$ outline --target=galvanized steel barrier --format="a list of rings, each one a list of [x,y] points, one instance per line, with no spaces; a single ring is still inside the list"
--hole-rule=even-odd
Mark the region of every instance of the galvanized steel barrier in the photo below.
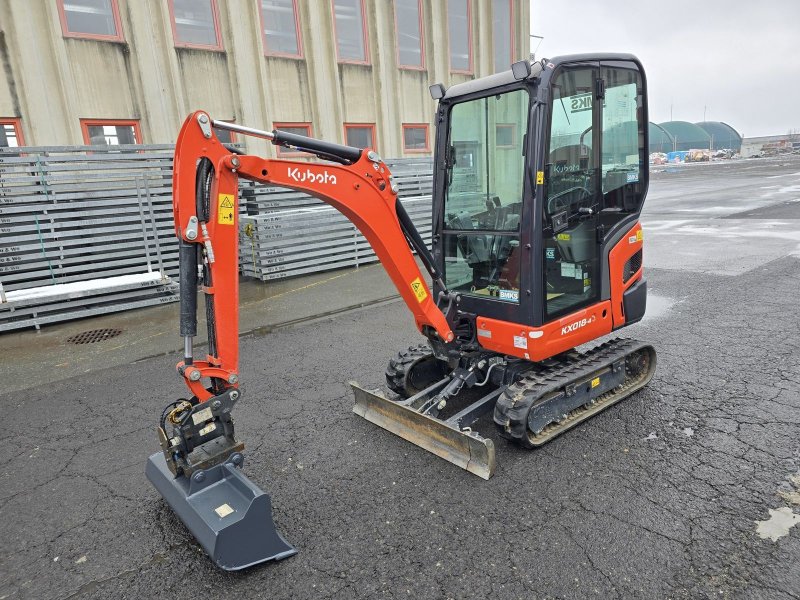
[[[172,145],[102,147],[90,146],[0,148],[0,332],[32,327],[65,320],[177,301],[178,256],[171,211]],[[376,260],[368,245],[352,224],[335,210],[309,196],[294,191],[242,182],[240,193],[240,255],[243,275],[267,280],[344,267],[351,267]],[[431,159],[401,159],[387,162],[397,176],[402,201],[427,240],[430,236]]]

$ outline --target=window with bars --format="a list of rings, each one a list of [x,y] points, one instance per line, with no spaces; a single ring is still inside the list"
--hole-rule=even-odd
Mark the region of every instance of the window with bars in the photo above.
[[[345,135],[345,141],[346,145],[361,148],[375,148],[375,128],[374,124],[357,124],[347,123],[344,125]]]
[[[424,44],[422,34],[423,30],[422,23],[422,5],[421,0],[395,0],[395,17],[398,65],[402,68],[409,68],[424,69]]]
[[[21,129],[20,120],[15,118],[14,119],[8,118],[6,119],[0,118],[0,147],[16,147],[23,146],[24,142]]]
[[[170,7],[175,45],[180,46],[211,49],[222,49],[222,43],[219,24],[217,0],[170,0]]]
[[[84,142],[88,145],[106,145],[110,146],[119,145],[142,144],[138,121],[134,120],[81,120],[82,127],[84,138]]]
[[[451,72],[472,73],[471,14],[471,0],[448,0],[447,4],[450,68]]]
[[[500,72],[509,70],[513,57],[512,0],[492,0],[493,33],[494,47],[494,68],[495,72]]]
[[[366,39],[366,34],[364,16],[364,7],[363,0],[332,0],[333,6],[337,53],[338,62],[348,62],[365,64],[369,62]]]
[[[58,5],[63,34],[67,37],[75,37],[114,40],[123,40],[117,0],[58,0]]]
[[[429,128],[428,124],[403,124],[403,152],[430,152],[430,147],[428,134]]]
[[[264,49],[265,54],[270,55],[301,58],[303,57],[296,0],[261,0],[260,4]]]

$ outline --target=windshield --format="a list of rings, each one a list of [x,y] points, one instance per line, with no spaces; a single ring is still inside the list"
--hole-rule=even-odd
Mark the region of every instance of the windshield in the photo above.
[[[518,252],[524,177],[524,146],[528,117],[529,95],[524,89],[508,92],[457,104],[451,109],[448,148],[448,183],[445,201],[445,281],[449,288],[514,302],[518,301]],[[482,233],[469,233],[476,229]]]

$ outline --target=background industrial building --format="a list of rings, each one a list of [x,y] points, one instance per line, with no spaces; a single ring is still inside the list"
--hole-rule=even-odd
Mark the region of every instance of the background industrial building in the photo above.
[[[386,156],[430,155],[434,105],[428,93],[429,84],[442,81],[447,86],[509,68],[513,61],[529,56],[529,0],[0,0],[0,146],[154,143],[174,143],[181,122],[192,109],[204,108],[215,118],[267,130],[277,128],[359,146],[375,146]],[[248,150],[273,155],[276,151],[261,140],[247,140]]]

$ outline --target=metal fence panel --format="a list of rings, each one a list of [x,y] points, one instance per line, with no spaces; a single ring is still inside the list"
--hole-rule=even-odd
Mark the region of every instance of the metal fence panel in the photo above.
[[[177,300],[178,248],[172,221],[172,146],[168,145],[108,147],[67,146],[0,148],[0,332]],[[299,191],[240,182],[240,260],[242,274],[265,281],[333,269],[357,266],[376,260],[367,242],[347,219],[323,202]],[[400,189],[400,198],[428,242],[430,234],[431,159],[387,160]],[[143,277],[151,283],[138,286],[129,284],[131,276]],[[74,283],[81,292],[69,291]]]

